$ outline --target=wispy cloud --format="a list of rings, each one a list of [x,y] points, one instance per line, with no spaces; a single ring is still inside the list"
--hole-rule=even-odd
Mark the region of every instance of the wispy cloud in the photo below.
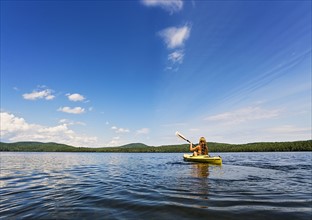
[[[237,124],[249,121],[257,120],[262,119],[267,119],[274,118],[278,117],[281,111],[280,109],[267,110],[257,106],[252,106],[250,107],[243,108],[229,112],[221,113],[219,114],[210,116],[205,118],[204,120],[208,121],[212,121],[221,123],[232,124]]]
[[[76,114],[81,114],[85,112],[85,109],[80,107],[76,107],[72,108],[68,107],[61,107],[57,110],[65,113]]]
[[[181,0],[141,0],[142,4],[148,7],[160,7],[169,12],[172,14],[181,10],[182,10],[183,6],[183,1]]]
[[[75,101],[73,102],[81,101],[85,100],[85,97],[83,95],[76,93],[72,94],[66,94],[66,95],[70,101]]]
[[[288,125],[280,125],[272,127],[267,128],[262,130],[262,136],[261,134],[262,141],[266,139],[269,141],[290,141],[305,140],[309,140],[312,138],[311,134],[312,130],[311,127],[300,126],[287,124]]]
[[[188,123],[184,123],[180,122],[182,123],[175,123],[167,124],[163,124],[160,126],[167,127],[177,127],[186,126],[187,124]]]
[[[161,37],[169,51],[168,57],[169,65],[165,68],[168,70],[178,70],[178,65],[183,63],[183,60],[185,55],[185,51],[184,49],[186,40],[188,39],[190,35],[191,28],[188,24],[183,26],[177,27],[169,27],[158,32],[158,35]]]
[[[163,30],[162,30],[158,33],[161,38],[162,38],[168,49],[173,49],[178,48],[184,46],[185,41],[189,38],[191,29],[191,27],[187,25],[183,25],[185,26],[177,27],[169,27]]]
[[[278,56],[277,55],[271,58],[270,61],[273,65],[264,66],[264,70],[259,71],[258,69],[259,67],[253,70],[256,74],[249,80],[244,81],[237,86],[230,94],[224,101],[225,102],[232,100],[236,97],[241,97],[245,95],[243,94],[248,94],[253,93],[262,89],[268,87],[274,83],[276,83],[278,79],[285,77],[289,71],[297,66],[305,59],[310,60],[311,54],[311,49],[303,52],[299,54],[294,55],[282,62],[276,58],[280,56],[285,52],[284,50],[280,51]],[[281,96],[288,97],[296,93],[301,92],[305,90],[311,90],[311,85],[310,81],[306,81],[306,83],[301,85],[296,85],[296,83],[293,84],[280,92],[274,88],[274,92],[272,95],[273,97],[277,97]]]
[[[268,132],[277,134],[277,133],[286,135],[291,133],[291,134],[295,133],[310,132],[311,132],[311,128],[300,128],[293,125],[284,125],[282,126],[274,127],[267,129]]]
[[[0,128],[0,132],[1,138],[12,142],[23,141],[32,141],[53,142],[67,144],[75,146],[83,146],[94,147],[98,146],[98,141],[97,137],[80,134],[76,133],[68,127],[68,123],[63,123],[59,125],[53,126],[45,126],[37,124],[31,124],[27,122],[24,118],[15,116],[15,115],[8,112],[0,112],[0,121],[1,125]]]
[[[111,141],[106,145],[110,147],[111,147],[120,145],[121,141],[120,142],[120,137],[118,136],[114,137],[113,137]]]
[[[32,91],[34,92],[28,93],[23,94],[23,98],[27,100],[34,100],[43,99],[48,100],[52,100],[56,97],[52,94],[53,92],[53,91],[49,89],[43,89],[39,90],[40,89],[36,90]]]
[[[68,119],[60,119],[59,122],[60,124],[73,125],[81,125],[85,126],[86,124],[87,123],[77,121],[73,121]]]
[[[113,126],[110,128],[116,132],[114,133],[128,133],[131,131],[129,129],[123,128],[119,128],[115,126]]]
[[[149,134],[150,130],[149,128],[142,128],[138,130],[137,129],[136,134],[140,135],[143,134],[141,135]]]
[[[169,54],[168,56],[168,60],[172,62],[173,63],[180,63],[180,65],[183,61],[184,55],[184,51],[182,50],[178,50],[176,51],[175,51]]]

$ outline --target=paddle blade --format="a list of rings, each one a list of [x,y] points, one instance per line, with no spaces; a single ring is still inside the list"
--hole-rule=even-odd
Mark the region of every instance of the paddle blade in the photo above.
[[[176,132],[175,134],[177,134],[175,135],[186,141],[190,143],[190,141],[185,137],[177,131]]]

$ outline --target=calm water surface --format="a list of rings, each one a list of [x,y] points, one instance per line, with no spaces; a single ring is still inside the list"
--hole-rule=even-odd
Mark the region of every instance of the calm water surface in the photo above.
[[[135,153],[22,153],[1,152],[0,195],[0,218],[5,219],[116,219],[281,219],[312,219],[312,152],[288,153],[220,153],[223,159],[223,166],[217,166],[184,162],[181,153],[159,154]]]

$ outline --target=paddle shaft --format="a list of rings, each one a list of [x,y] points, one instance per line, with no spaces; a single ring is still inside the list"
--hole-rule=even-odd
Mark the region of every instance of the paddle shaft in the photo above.
[[[178,132],[176,132],[176,134],[177,136],[191,144],[191,143],[188,139]]]

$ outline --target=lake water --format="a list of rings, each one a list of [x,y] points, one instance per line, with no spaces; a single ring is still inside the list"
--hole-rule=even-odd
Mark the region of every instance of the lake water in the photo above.
[[[166,154],[158,153],[23,153],[1,152],[0,195],[0,219],[145,219],[273,219],[303,219],[307,220],[312,218],[312,152],[254,153],[220,153],[223,159],[223,166],[191,163],[182,161],[183,153],[170,153]]]

